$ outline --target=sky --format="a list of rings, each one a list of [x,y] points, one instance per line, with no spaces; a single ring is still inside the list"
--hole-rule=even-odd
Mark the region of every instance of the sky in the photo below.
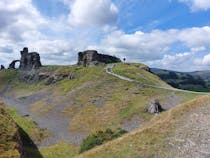
[[[95,49],[100,53],[114,55],[121,58],[126,58],[126,62],[140,62],[152,67],[182,71],[210,70],[210,0],[96,0],[15,0],[0,0],[0,64],[7,66],[13,60],[20,58],[20,50],[24,47],[28,47],[31,52],[39,52],[43,65],[68,65],[77,63],[77,52],[89,49]]]

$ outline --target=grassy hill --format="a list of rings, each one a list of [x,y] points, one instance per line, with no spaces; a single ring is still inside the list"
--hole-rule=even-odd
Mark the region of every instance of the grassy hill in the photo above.
[[[209,155],[208,149],[210,144],[209,144],[208,140],[210,136],[208,131],[209,125],[208,120],[202,122],[203,126],[199,121],[209,118],[210,100],[210,95],[193,100],[187,103],[178,105],[170,110],[159,115],[154,117],[151,121],[146,124],[141,128],[122,137],[118,139],[96,148],[81,155],[77,158],[105,158],[109,157],[116,158],[134,158],[159,157],[194,157],[196,153],[197,157],[208,157]],[[205,147],[201,147],[201,146],[205,144]]]
[[[149,102],[155,99],[159,99],[163,108],[168,109],[180,103],[186,102],[200,95],[197,94],[184,92],[179,92],[171,90],[150,87],[145,85],[151,85],[165,87],[170,87],[167,83],[163,82],[160,78],[148,71],[148,67],[142,64],[128,64],[118,63],[113,70],[114,72],[128,77],[139,81],[137,82],[128,82],[106,73],[104,66],[92,67],[64,66],[46,66],[36,71],[23,74],[16,70],[8,70],[0,71],[0,97],[5,101],[8,106],[17,108],[21,115],[28,114],[30,119],[36,122],[41,128],[46,128],[49,135],[48,139],[41,142],[36,140],[37,137],[33,137],[33,131],[27,131],[34,142],[38,145],[46,146],[48,147],[40,147],[39,150],[44,157],[51,158],[58,156],[63,157],[67,157],[75,155],[82,140],[89,134],[99,130],[105,130],[109,128],[114,130],[120,127],[129,131],[137,129],[149,121],[154,116],[145,112],[145,108]],[[24,76],[26,80],[23,82],[18,79]],[[47,84],[52,78],[54,78],[53,83]],[[32,150],[30,155],[36,155]],[[60,80],[59,76],[64,76]],[[38,133],[38,139],[41,138]],[[44,79],[39,79],[44,76]]]

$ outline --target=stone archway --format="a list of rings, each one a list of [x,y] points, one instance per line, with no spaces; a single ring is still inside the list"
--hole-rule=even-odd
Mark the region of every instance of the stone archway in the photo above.
[[[9,68],[7,69],[16,69],[16,67],[15,67],[17,62],[20,62],[20,60],[16,60],[12,61],[9,65]]]

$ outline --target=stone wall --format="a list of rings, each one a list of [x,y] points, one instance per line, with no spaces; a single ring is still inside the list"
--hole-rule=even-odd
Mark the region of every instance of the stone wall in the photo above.
[[[38,68],[42,66],[40,59],[40,57],[38,53],[36,52],[30,52],[29,54],[28,49],[28,48],[25,47],[20,53],[21,53],[20,67],[19,68],[23,70],[37,69]]]
[[[9,65],[8,69],[16,69],[16,67],[15,66],[17,62],[20,62],[20,60],[16,60],[12,61]]]
[[[122,61],[118,58],[113,56],[103,54],[99,54],[96,50],[86,50],[88,51],[80,52],[78,54],[78,65],[87,66],[93,66],[101,64],[115,63],[120,62]]]

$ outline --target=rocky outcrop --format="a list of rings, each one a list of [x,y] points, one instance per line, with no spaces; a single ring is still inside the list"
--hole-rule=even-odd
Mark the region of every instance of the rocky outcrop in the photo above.
[[[152,100],[146,108],[145,107],[145,112],[147,112],[153,114],[157,114],[163,111],[164,111],[164,110],[160,104],[158,100],[153,100],[153,102]]]
[[[18,67],[22,70],[26,70],[37,69],[42,66],[40,59],[40,57],[38,53],[36,52],[30,52],[29,54],[28,49],[28,48],[25,47],[20,53],[21,53],[20,67]]]
[[[46,73],[44,73],[33,71],[20,71],[18,77],[18,79],[22,82],[30,83],[34,83],[39,82],[48,78],[50,76]]]
[[[0,70],[4,70],[5,69],[4,65],[1,65],[1,66]]]
[[[12,61],[9,65],[8,69],[16,69],[16,67],[15,66],[17,62],[20,62],[20,60],[16,60]]]
[[[55,74],[52,76],[50,76],[45,84],[46,85],[54,84],[55,83],[61,81],[65,79],[72,80],[70,79],[74,79],[74,75],[72,74]]]
[[[72,73],[68,74],[70,73],[61,73],[51,74],[48,72],[40,72],[36,70],[31,70],[33,71],[20,71],[18,77],[18,78],[21,82],[30,83],[35,83],[43,81],[45,81],[45,85],[50,85],[60,81],[65,80],[65,79],[70,80],[74,79],[74,74]]]
[[[100,54],[95,50],[86,50],[88,51],[80,52],[78,54],[78,65],[85,66],[85,67],[88,66],[93,66],[101,64],[115,63],[120,62],[122,61],[118,58],[113,56],[108,55]]]

